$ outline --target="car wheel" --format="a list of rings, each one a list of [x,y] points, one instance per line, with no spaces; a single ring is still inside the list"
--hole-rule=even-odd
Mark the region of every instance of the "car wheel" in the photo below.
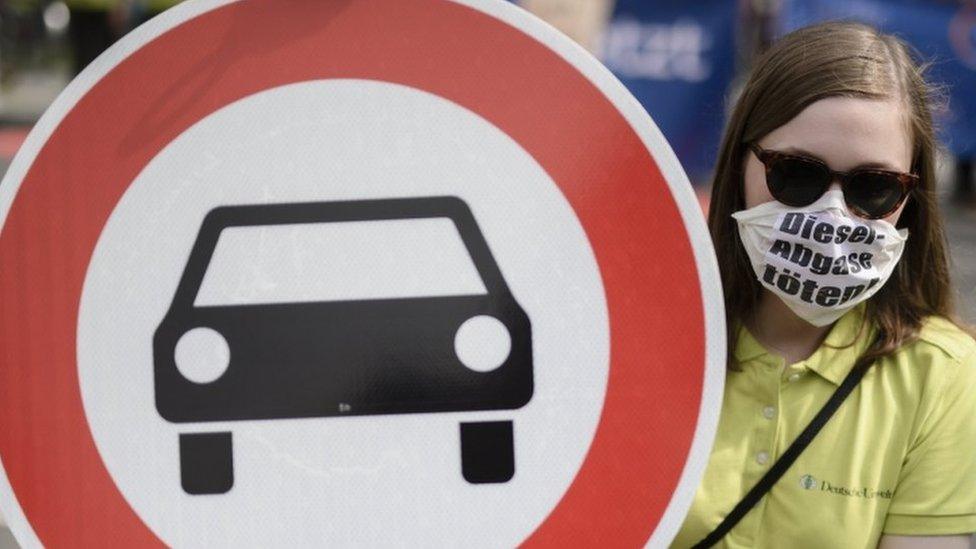
[[[224,494],[233,487],[234,481],[233,466],[232,433],[228,432],[200,433],[179,434],[179,446],[182,489],[189,495]]]
[[[513,478],[515,471],[513,425],[513,421],[496,421],[492,422],[469,422],[460,424],[460,439],[462,474],[465,480],[472,484],[505,483]]]

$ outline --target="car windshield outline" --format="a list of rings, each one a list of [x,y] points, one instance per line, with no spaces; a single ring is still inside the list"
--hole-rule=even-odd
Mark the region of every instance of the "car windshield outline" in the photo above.
[[[449,196],[418,199],[390,199],[317,203],[296,203],[265,205],[221,206],[208,213],[202,224],[199,237],[178,285],[172,307],[198,308],[216,306],[237,306],[246,304],[220,305],[198,305],[196,302],[223,231],[231,228],[308,224],[445,218],[453,223],[484,288],[484,292],[453,294],[459,296],[511,293],[467,205],[458,199]],[[423,299],[430,296],[370,298],[363,299]],[[328,299],[317,302],[334,302],[343,301]],[[267,303],[253,303],[248,305],[263,305]]]

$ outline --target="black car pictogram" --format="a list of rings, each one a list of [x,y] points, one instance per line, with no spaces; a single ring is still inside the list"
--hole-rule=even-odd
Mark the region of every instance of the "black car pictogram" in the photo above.
[[[170,308],[155,332],[153,344],[156,408],[165,419],[174,423],[491,410],[513,410],[524,406],[534,394],[530,318],[514,299],[468,206],[457,197],[414,198],[219,207],[209,212],[202,224]],[[439,218],[451,220],[486,291],[472,294],[245,304],[199,304],[197,298],[222,234],[235,228],[396,220],[419,221]],[[508,482],[515,472],[512,421],[462,423],[459,429],[463,478],[472,483]],[[181,484],[188,494],[226,493],[234,484],[231,432],[180,434]],[[496,366],[486,370],[466,366],[455,347],[459,330],[468,320],[485,318],[502,327],[510,341],[509,351]],[[188,379],[178,365],[178,347],[200,339],[223,349],[227,366],[213,379]]]

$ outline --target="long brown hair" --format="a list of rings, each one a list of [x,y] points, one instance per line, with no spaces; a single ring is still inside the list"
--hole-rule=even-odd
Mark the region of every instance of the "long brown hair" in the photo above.
[[[880,33],[868,25],[846,22],[828,22],[800,29],[781,38],[756,60],[747,82],[731,114],[719,152],[712,188],[708,224],[716,250],[724,290],[729,340],[729,365],[736,368],[733,351],[736,338],[735,327],[756,311],[762,288],[752,269],[731,214],[745,208],[743,176],[746,147],[797,116],[807,106],[823,98],[835,96],[899,100],[903,103],[913,144],[912,171],[920,176],[920,183],[909,198],[897,224],[910,232],[902,257],[888,282],[868,301],[866,318],[878,325],[878,337],[857,363],[865,366],[916,338],[926,315],[952,316],[952,297],[944,231],[935,196],[935,157],[936,145],[931,109],[933,94],[923,76],[924,68],[912,57],[909,47],[897,37]]]

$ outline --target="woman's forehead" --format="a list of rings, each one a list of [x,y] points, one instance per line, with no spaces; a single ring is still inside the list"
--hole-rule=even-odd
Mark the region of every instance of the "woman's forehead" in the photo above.
[[[874,167],[900,171],[910,171],[912,155],[912,141],[902,103],[894,99],[881,100],[851,97],[830,97],[813,102],[791,120],[762,139],[762,145],[767,148],[813,155],[825,161],[834,170],[848,170],[858,167]]]

